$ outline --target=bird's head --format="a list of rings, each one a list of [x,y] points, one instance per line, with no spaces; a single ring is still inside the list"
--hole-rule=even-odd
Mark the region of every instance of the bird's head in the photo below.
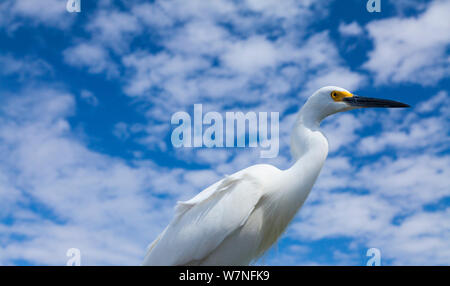
[[[409,107],[409,105],[391,100],[384,99],[363,97],[355,95],[345,89],[334,86],[326,86],[316,91],[307,101],[306,106],[308,106],[309,112],[315,115],[319,121],[326,117],[335,113],[360,108],[374,107],[379,108],[396,108]]]

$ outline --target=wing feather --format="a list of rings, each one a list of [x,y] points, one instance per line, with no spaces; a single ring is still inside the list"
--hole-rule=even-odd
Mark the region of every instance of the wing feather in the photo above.
[[[225,178],[206,189],[190,200],[177,204],[175,217],[164,231],[150,246],[143,265],[181,265],[204,259],[221,244],[226,237],[246,222],[262,195],[262,187],[254,177],[247,173],[242,171]]]

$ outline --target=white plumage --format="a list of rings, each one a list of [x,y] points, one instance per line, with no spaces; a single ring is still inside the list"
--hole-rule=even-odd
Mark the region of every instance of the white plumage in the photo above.
[[[256,260],[276,242],[305,201],[324,163],[328,153],[328,143],[326,138],[319,130],[320,123],[325,117],[334,113],[360,107],[407,107],[398,102],[358,97],[339,87],[324,87],[312,95],[299,112],[292,134],[291,149],[294,156],[297,160],[291,168],[283,171],[270,165],[255,165],[228,176],[209,187],[190,200],[177,204],[175,217],[162,233],[149,246],[143,265],[247,265]]]

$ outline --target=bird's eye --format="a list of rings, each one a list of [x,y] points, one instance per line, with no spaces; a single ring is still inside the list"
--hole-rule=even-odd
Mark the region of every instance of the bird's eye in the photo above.
[[[337,94],[334,90],[331,94],[331,95],[334,99],[337,95]]]

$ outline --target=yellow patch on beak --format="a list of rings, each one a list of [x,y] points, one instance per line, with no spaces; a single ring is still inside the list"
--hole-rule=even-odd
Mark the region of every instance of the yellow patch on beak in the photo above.
[[[341,102],[343,98],[349,97],[353,97],[354,95],[348,92],[344,91],[335,91],[331,92],[331,97],[334,101],[339,102]]]

